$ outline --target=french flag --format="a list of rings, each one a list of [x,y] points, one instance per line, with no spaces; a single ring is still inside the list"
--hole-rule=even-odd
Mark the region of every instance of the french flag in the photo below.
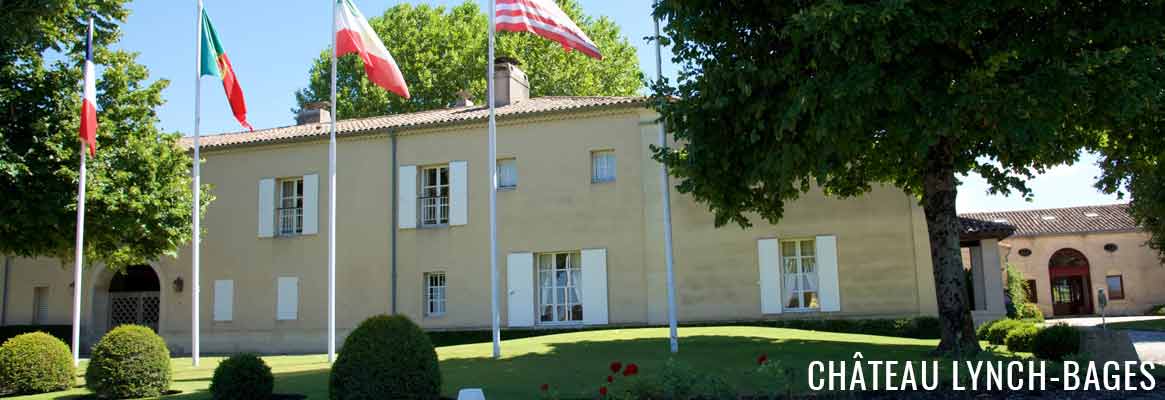
[[[84,69],[84,89],[82,101],[80,129],[79,130],[80,139],[87,144],[89,150],[90,156],[95,156],[96,136],[97,127],[96,104],[95,94],[96,90],[95,85],[95,70],[93,62],[92,41],[93,43],[93,19],[90,20],[86,41],[86,55]]]

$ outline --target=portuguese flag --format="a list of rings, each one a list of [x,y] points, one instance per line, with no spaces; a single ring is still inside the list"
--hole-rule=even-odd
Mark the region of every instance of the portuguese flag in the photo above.
[[[200,76],[213,76],[221,79],[233,113],[242,126],[253,131],[252,127],[246,120],[246,106],[243,93],[228,57],[224,50],[216,32],[205,10],[202,11],[202,26],[200,68]]]

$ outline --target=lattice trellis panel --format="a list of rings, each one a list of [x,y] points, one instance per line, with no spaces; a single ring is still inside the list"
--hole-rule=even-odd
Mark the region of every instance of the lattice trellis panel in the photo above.
[[[156,331],[158,327],[160,308],[159,292],[118,292],[110,293],[109,324],[110,329],[123,324],[134,324],[147,326]]]

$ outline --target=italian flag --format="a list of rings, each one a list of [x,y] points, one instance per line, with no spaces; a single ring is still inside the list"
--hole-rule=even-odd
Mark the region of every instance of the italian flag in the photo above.
[[[411,98],[402,74],[394,59],[376,33],[368,23],[366,19],[350,0],[337,0],[335,16],[336,38],[336,57],[356,52],[362,60],[367,77],[375,84],[406,99]]]
[[[253,131],[252,127],[246,120],[246,106],[243,93],[233,69],[207,13],[203,9],[202,16],[200,70],[200,76],[209,76],[216,77],[222,80],[226,95],[230,104],[233,114],[243,127]]]

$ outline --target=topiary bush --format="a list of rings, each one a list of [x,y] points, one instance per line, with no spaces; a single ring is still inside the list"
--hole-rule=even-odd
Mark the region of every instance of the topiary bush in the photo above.
[[[1034,325],[1021,325],[1009,331],[1006,336],[1004,342],[1008,349],[1013,352],[1032,352],[1034,339],[1041,329]]]
[[[1009,319],[1005,319],[994,322],[987,330],[985,339],[990,343],[996,345],[1004,345],[1007,334],[1013,329],[1027,325],[1033,325],[1032,323]]]
[[[73,385],[75,372],[71,351],[64,342],[51,335],[41,332],[36,332],[18,335],[4,342],[0,347],[0,394],[5,392],[21,394],[43,393],[67,389]]]
[[[1023,320],[1039,322],[1043,322],[1045,318],[1041,311],[1036,304],[1031,303],[1027,303],[1019,308],[1018,313],[1018,318]]]
[[[330,399],[336,400],[386,398],[397,399],[439,399],[441,379],[437,356],[428,336],[415,323],[403,316],[380,315],[369,318],[360,324],[345,340],[340,353],[331,370],[329,389]]]
[[[222,362],[215,369],[209,389],[212,395],[212,399],[219,400],[267,400],[272,398],[274,379],[270,367],[258,355],[250,353],[235,354]]]
[[[134,398],[159,396],[168,390],[171,381],[170,354],[163,339],[147,327],[135,325],[122,325],[105,334],[92,348],[90,361],[85,374],[86,386],[101,398]]]
[[[980,325],[976,329],[976,336],[981,340],[987,340],[987,333],[990,327],[1002,320],[992,320],[994,321],[989,321]]]
[[[1032,352],[1038,357],[1042,359],[1053,360],[1060,360],[1069,355],[1078,353],[1080,349],[1081,333],[1077,328],[1061,324],[1057,324],[1039,331],[1035,337],[1032,344]]]

